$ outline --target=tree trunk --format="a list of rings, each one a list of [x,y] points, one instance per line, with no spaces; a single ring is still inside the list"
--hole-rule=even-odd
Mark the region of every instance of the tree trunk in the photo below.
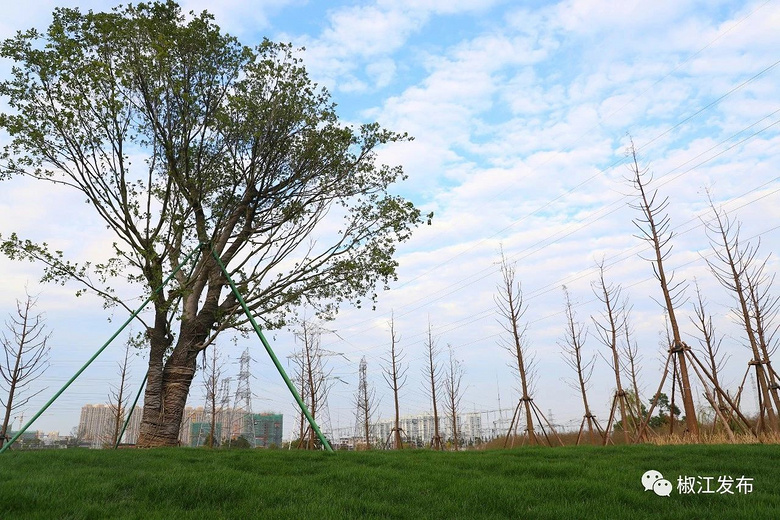
[[[439,421],[436,388],[436,373],[435,354],[436,350],[431,331],[431,326],[429,321],[428,328],[428,339],[427,345],[428,361],[427,374],[430,379],[431,395],[433,411],[434,429],[434,434],[431,440],[431,448],[435,450],[442,450],[443,448],[439,430]]]
[[[459,434],[457,424],[457,405],[455,402],[455,396],[450,396],[451,403],[450,404],[452,411],[451,421],[451,425],[453,433],[453,450],[458,452],[459,448],[458,437]]]
[[[366,449],[371,449],[370,438],[369,410],[369,402],[367,394],[364,394],[364,406],[363,427]]]
[[[138,447],[154,447],[177,446],[180,428],[190,387],[195,375],[195,355],[170,359],[163,370],[150,366],[148,374],[148,380],[139,437],[137,443]]]
[[[182,323],[180,336],[176,346],[167,361],[163,362],[163,357],[170,342],[169,336],[160,333],[160,328],[156,327],[149,332],[151,346],[150,359],[147,375],[147,386],[145,392],[143,412],[137,444],[140,447],[158,447],[177,446],[180,429],[189,392],[196,370],[196,362],[200,347],[207,336],[207,329],[195,323]]]
[[[19,368],[23,346],[23,342],[20,342],[19,351],[15,361],[15,365],[12,374],[8,397],[7,398],[5,416],[2,425],[2,430],[0,433],[0,447],[3,446],[8,436],[8,427],[13,406],[14,396],[18,379]]]

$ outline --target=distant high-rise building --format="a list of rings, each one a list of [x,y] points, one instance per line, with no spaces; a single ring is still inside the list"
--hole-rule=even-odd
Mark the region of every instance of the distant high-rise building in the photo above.
[[[208,445],[208,441],[211,430],[211,422],[192,422],[190,428],[189,447],[199,447]],[[215,433],[216,445],[219,445],[222,437],[222,424],[217,422],[215,425]]]
[[[430,442],[434,434],[434,418],[432,414],[422,414],[411,416],[401,417],[398,424],[403,431],[402,436],[405,442],[409,442],[422,446]],[[461,442],[469,443],[477,440],[481,435],[481,417],[479,413],[464,413],[457,416],[458,436]],[[375,423],[371,428],[371,435],[376,443],[377,441],[382,447],[389,437],[394,426],[394,420],[386,420]],[[439,431],[444,441],[451,439],[452,435],[451,417],[439,415]]]
[[[246,414],[242,408],[238,409],[221,409],[217,412],[215,432],[219,444],[243,435],[252,447],[267,447],[271,445],[281,446],[282,441],[283,415],[268,413],[256,414]],[[82,442],[98,449],[111,442],[115,425],[113,412],[110,406],[105,404],[89,404],[82,407],[79,428]],[[211,416],[203,407],[186,407],[180,428],[179,443],[183,446],[202,446],[210,430]],[[138,438],[143,411],[142,407],[136,407],[121,441],[122,444],[135,444]]]
[[[82,442],[87,443],[94,448],[100,447],[105,443],[110,441],[110,433],[113,421],[113,414],[110,406],[105,404],[86,404],[81,410],[78,432]]]
[[[274,414],[266,413],[264,414],[251,414],[254,433],[254,439],[251,438],[247,439],[252,447],[267,447],[274,445],[278,447],[282,445],[283,427],[283,418],[282,414]]]
[[[180,428],[179,441],[182,446],[187,446],[191,445],[191,440],[192,424],[208,422],[205,411],[203,407],[191,408],[193,407],[186,407]]]
[[[121,439],[121,444],[136,444],[140,431],[140,426],[143,413],[142,407],[137,407],[132,410],[132,414],[124,434]],[[124,415],[123,422],[127,419]],[[130,412],[129,408],[125,411]]]
[[[112,441],[115,427],[115,416],[112,406],[105,404],[88,404],[82,407],[78,429],[79,434],[83,443],[87,443],[94,448],[98,448]],[[121,440],[122,444],[134,444],[138,438],[143,409],[137,406],[133,411],[130,421]],[[124,412],[120,418],[120,433],[126,419]]]

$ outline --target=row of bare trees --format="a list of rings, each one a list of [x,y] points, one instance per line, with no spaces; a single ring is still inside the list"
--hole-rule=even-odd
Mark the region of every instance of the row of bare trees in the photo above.
[[[659,198],[657,189],[651,189],[652,178],[647,169],[641,167],[634,147],[629,150],[631,183],[637,194],[630,206],[641,214],[634,221],[640,239],[647,242],[649,255],[643,258],[650,263],[660,291],[659,303],[666,318],[666,362],[658,389],[651,397],[649,410],[644,407],[638,384],[639,346],[632,337],[631,306],[620,285],[608,281],[606,260],[597,263],[598,278],[592,283],[592,290],[601,307],[599,314],[590,318],[595,331],[594,337],[607,349],[602,356],[614,374],[615,387],[607,423],[603,428],[590,409],[587,391],[597,357],[583,352],[588,327],[577,320],[570,292],[564,287],[566,329],[560,344],[566,361],[576,376],[569,383],[581,395],[584,413],[576,443],[585,437],[593,444],[612,442],[613,430],[617,430],[627,444],[646,439],[653,411],[660,405],[674,410],[680,401],[684,414],[684,436],[695,443],[701,439],[694,398],[694,384],[702,388],[702,396],[711,407],[718,427],[733,440],[735,431],[751,433],[778,432],[780,401],[778,378],[770,359],[776,348],[778,300],[770,291],[774,276],[767,272],[767,258],[759,257],[759,244],[744,244],[740,239],[739,226],[709,198],[711,218],[702,218],[714,253],[705,259],[710,270],[735,301],[733,310],[743,330],[751,355],[744,378],[735,395],[724,390],[720,375],[728,361],[720,352],[722,338],[717,337],[698,282],[691,321],[700,342],[698,354],[685,342],[678,316],[685,302],[686,281],[676,281],[674,272],[667,267],[674,236],[668,212],[669,198]],[[534,401],[533,392],[535,373],[533,356],[528,347],[523,319],[527,309],[515,268],[501,251],[501,279],[495,301],[505,333],[500,341],[512,358],[511,367],[516,376],[519,397],[504,444],[515,441],[520,424],[524,423],[523,435],[530,444],[562,444],[560,437]],[[452,419],[451,431],[457,432],[457,411],[460,398],[463,368],[450,347],[449,363],[443,367],[436,361],[440,353],[429,324],[425,343],[425,390],[431,401],[435,427],[429,446],[440,450],[443,445],[439,430],[440,382],[445,387],[445,414]],[[383,372],[384,378],[393,395],[395,421],[387,444],[396,448],[403,447],[400,419],[399,392],[406,383],[406,367],[392,317],[389,323],[390,347]],[[367,381],[367,364],[364,357],[360,362],[359,384],[355,399],[357,421],[366,445],[370,446],[369,430],[376,399]],[[742,393],[749,370],[753,370],[758,387],[758,417],[756,422],[748,420],[739,408]],[[671,374],[671,403],[662,391]],[[669,432],[674,433],[675,422],[673,413]]]
[[[739,319],[752,355],[747,367],[754,366],[759,389],[758,402],[759,413],[757,423],[751,425],[738,406],[741,389],[734,400],[722,387],[717,374],[725,362],[718,358],[719,342],[714,336],[711,319],[706,312],[703,298],[697,286],[697,300],[694,306],[696,318],[691,320],[701,336],[705,353],[705,363],[682,339],[676,312],[684,305],[685,282],[674,282],[674,272],[668,274],[664,264],[670,256],[674,234],[670,228],[670,220],[666,212],[669,202],[667,197],[659,201],[657,190],[648,190],[652,177],[646,168],[641,168],[633,144],[630,150],[632,183],[639,195],[634,206],[643,216],[634,222],[641,233],[640,237],[651,246],[651,264],[663,296],[663,308],[668,321],[668,358],[659,390],[655,392],[648,418],[657,403],[671,360],[672,368],[672,404],[675,390],[679,390],[685,413],[685,433],[694,443],[702,440],[693,399],[690,369],[704,390],[703,394],[728,436],[733,439],[734,429],[748,430],[757,436],[764,432],[778,432],[777,413],[779,407],[777,377],[770,360],[776,325],[772,325],[777,313],[777,298],[770,293],[773,277],[766,272],[766,260],[759,260],[758,245],[740,243],[739,224],[734,225],[723,209],[718,209],[708,192],[712,218],[703,219],[713,252],[706,262],[720,284],[728,290],[736,304],[733,310]],[[637,436],[643,435],[648,419],[644,419]]]
[[[678,314],[685,301],[686,282],[675,280],[674,272],[667,268],[674,235],[667,211],[669,199],[658,197],[658,190],[649,188],[653,177],[640,165],[634,145],[629,150],[630,182],[637,194],[631,207],[641,214],[633,221],[639,232],[638,237],[648,244],[649,256],[644,259],[650,262],[661,293],[658,299],[666,318],[666,361],[661,381],[647,411],[642,407],[637,377],[638,346],[632,339],[630,320],[631,307],[620,286],[607,281],[605,260],[597,264],[598,278],[591,287],[602,308],[599,315],[591,317],[597,338],[609,352],[604,358],[615,375],[615,389],[606,428],[602,429],[589,407],[587,388],[597,358],[583,356],[583,346],[587,333],[585,324],[577,322],[569,291],[564,287],[566,330],[561,344],[565,360],[577,376],[570,385],[581,394],[584,413],[576,443],[586,434],[591,443],[609,443],[614,425],[620,425],[624,442],[636,442],[645,438],[653,411],[662,399],[668,399],[662,390],[671,371],[671,402],[663,405],[676,410],[675,400],[682,402],[685,424],[683,435],[693,442],[701,441],[692,383],[695,377],[703,391],[702,395],[713,411],[715,424],[733,441],[735,431],[751,433],[757,437],[766,432],[777,432],[780,407],[778,376],[771,364],[771,357],[776,349],[778,298],[770,293],[774,276],[767,271],[767,259],[759,256],[759,244],[744,244],[739,237],[740,225],[731,220],[723,209],[717,207],[708,192],[711,217],[703,220],[713,252],[705,259],[709,269],[734,299],[733,311],[741,326],[750,355],[745,375],[735,396],[725,391],[719,376],[728,361],[720,352],[722,338],[717,337],[697,282],[692,322],[698,334],[703,361],[683,340]],[[501,270],[503,278],[496,301],[506,332],[505,346],[514,359],[513,366],[518,377],[520,398],[506,440],[514,439],[520,415],[525,415],[525,435],[531,444],[539,443],[537,428],[554,431],[534,402],[529,381],[534,377],[533,366],[525,339],[526,327],[520,323],[525,312],[519,283],[515,283],[515,269],[502,254]],[[758,387],[758,418],[750,422],[740,410],[741,396],[749,370],[753,370]],[[668,426],[673,434],[675,421],[673,416]],[[629,381],[628,391],[623,380]]]
[[[453,347],[448,344],[448,358],[444,366],[439,362],[440,350],[436,340],[433,336],[429,322],[425,346],[425,364],[422,370],[425,380],[423,388],[430,400],[433,413],[433,433],[430,439],[425,439],[433,450],[445,450],[445,443],[442,437],[439,410],[442,387],[444,391],[444,415],[450,422],[450,428],[454,451],[459,449],[458,415],[463,394],[462,382],[464,374],[462,362],[458,360]],[[394,413],[394,424],[384,445],[393,449],[402,449],[404,445],[403,438],[406,434],[400,424],[401,415],[399,393],[407,382],[408,365],[404,361],[404,354],[399,345],[399,338],[396,332],[394,319],[392,317],[388,324],[390,332],[390,349],[383,368],[383,377],[393,395]],[[357,410],[358,424],[367,448],[370,448],[370,420],[376,405],[374,390],[368,388],[366,360],[364,356],[360,365],[360,381],[355,401]]]

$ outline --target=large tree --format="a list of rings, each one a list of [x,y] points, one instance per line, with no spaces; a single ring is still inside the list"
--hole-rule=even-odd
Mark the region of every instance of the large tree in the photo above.
[[[80,192],[115,237],[110,258],[80,262],[66,259],[63,253],[11,234],[0,239],[3,251],[12,258],[29,258],[45,263],[45,279],[62,282],[74,280],[109,303],[129,309],[128,298],[143,292],[152,297],[152,312],[140,316],[149,342],[148,376],[139,446],[175,445],[198,354],[223,330],[241,326],[245,318],[211,252],[221,258],[253,313],[263,318],[266,328],[283,326],[292,308],[304,302],[329,316],[346,300],[355,303],[395,277],[394,250],[422,220],[413,204],[388,192],[389,185],[403,177],[401,168],[376,164],[376,147],[408,138],[370,123],[356,128],[340,123],[328,93],[311,82],[292,46],[265,41],[251,49],[221,31],[208,13],[184,15],[174,2],[121,6],[106,14],[59,8],[45,34],[31,29],[3,42],[0,55],[15,62],[11,78],[0,83],[0,95],[11,109],[0,116],[0,127],[11,136],[0,161],[0,178],[26,176]],[[111,288],[125,278],[140,285],[135,294],[120,293]],[[197,248],[201,251],[161,290],[162,282]]]

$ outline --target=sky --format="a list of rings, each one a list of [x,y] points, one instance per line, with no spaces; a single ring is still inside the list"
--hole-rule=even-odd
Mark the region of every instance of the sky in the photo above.
[[[698,347],[690,298],[698,281],[728,359],[722,376],[727,389],[735,392],[750,359],[732,312],[732,300],[710,273],[706,261],[712,251],[702,222],[711,218],[706,195],[741,223],[741,240],[757,244],[770,272],[777,272],[780,218],[780,4],[776,1],[638,1],[576,0],[545,2],[470,0],[313,2],[296,0],[203,2],[182,1],[185,11],[210,9],[220,27],[250,46],[266,37],[306,48],[300,53],[313,80],[328,89],[344,123],[378,122],[389,129],[409,133],[415,140],[382,148],[379,160],[403,167],[408,178],[391,189],[435,217],[397,250],[398,280],[380,295],[376,309],[343,307],[322,340],[333,379],[323,429],[343,433],[353,425],[359,361],[364,355],[379,402],[376,418],[392,417],[392,395],[382,376],[390,345],[389,320],[393,316],[408,380],[399,395],[402,416],[430,411],[423,374],[424,342],[429,325],[446,361],[448,344],[464,368],[462,411],[483,413],[483,426],[505,424],[520,398],[496,305],[500,249],[515,266],[526,304],[527,350],[535,358],[534,402],[561,427],[577,429],[584,414],[580,395],[571,385],[576,375],[561,356],[566,324],[563,285],[570,291],[575,319],[587,329],[583,356],[596,359],[587,395],[595,416],[605,424],[616,384],[591,320],[603,311],[592,290],[597,261],[605,260],[607,281],[621,286],[633,308],[631,317],[640,357],[640,390],[648,398],[658,386],[666,355],[660,288],[632,220],[639,218],[626,160],[626,148],[633,139],[642,165],[654,175],[651,187],[667,198],[673,248],[666,267],[689,286],[678,316],[686,343]],[[117,310],[104,310],[96,297],[74,297],[79,286],[40,284],[41,266],[0,258],[0,315],[7,316],[27,291],[35,295],[51,334],[50,368],[31,388],[42,391],[24,411],[27,420],[127,319]],[[80,196],[16,177],[0,186],[0,232],[49,243],[75,260],[96,259],[112,240]],[[33,425],[34,430],[70,432],[84,404],[105,402],[117,376],[123,333]],[[296,406],[257,340],[219,342],[234,389],[240,352],[249,345],[253,356],[251,384],[255,411],[283,412],[289,437]],[[5,7],[0,36],[6,39],[19,29],[47,27],[54,6],[74,6],[67,2],[31,1]],[[286,365],[296,345],[291,330],[269,332],[273,349]],[[202,407],[205,393],[199,375],[191,388],[189,405]],[[144,375],[144,357],[134,356],[130,371],[135,389]],[[111,2],[77,2],[81,9],[107,10]],[[744,401],[749,412],[756,405],[749,383]],[[0,72],[6,78],[11,64],[4,60]]]

